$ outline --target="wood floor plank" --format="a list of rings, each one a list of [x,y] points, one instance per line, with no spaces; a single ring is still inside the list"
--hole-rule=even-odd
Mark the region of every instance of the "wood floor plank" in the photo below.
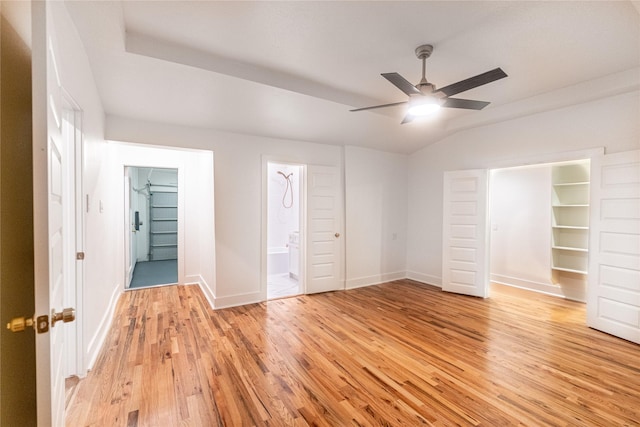
[[[640,426],[640,346],[585,327],[584,304],[501,286],[493,286],[491,299],[458,296],[406,279],[385,284],[341,292],[298,297],[221,310],[212,310],[197,286],[172,286],[129,291],[121,297],[110,333],[91,373],[79,382],[66,414],[68,426],[344,426],[348,425],[431,426],[465,425],[470,426]]]

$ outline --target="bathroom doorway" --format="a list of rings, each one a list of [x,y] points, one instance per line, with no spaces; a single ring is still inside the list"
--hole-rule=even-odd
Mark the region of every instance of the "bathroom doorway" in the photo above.
[[[133,289],[178,283],[178,169],[143,167],[125,167],[125,216],[130,228],[126,232],[126,246],[127,288]]]
[[[267,168],[267,299],[274,299],[303,294],[302,254],[303,240],[301,232],[303,213],[302,195],[303,187],[302,183],[304,167],[300,165],[272,162],[268,162]]]

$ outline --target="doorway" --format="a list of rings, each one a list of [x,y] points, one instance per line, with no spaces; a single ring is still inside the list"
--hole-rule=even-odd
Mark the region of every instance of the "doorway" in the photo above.
[[[178,169],[125,166],[125,219],[129,225],[125,231],[126,275],[126,289],[136,289],[154,286],[173,284],[178,283]]]
[[[304,165],[268,162],[267,169],[267,299],[272,299],[298,295],[304,292],[304,283],[302,271],[302,258],[303,248],[301,235],[303,212],[303,177]]]
[[[566,298],[586,303],[589,220],[589,184],[590,160],[586,159],[495,169],[490,170],[490,281]]]

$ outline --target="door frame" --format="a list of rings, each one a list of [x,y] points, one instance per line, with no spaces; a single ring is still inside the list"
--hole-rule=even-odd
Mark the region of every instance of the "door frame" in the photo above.
[[[128,292],[131,288],[128,285],[127,256],[138,256],[131,253],[131,246],[129,243],[129,238],[131,231],[131,226],[129,216],[129,207],[128,196],[124,190],[125,186],[130,185],[127,179],[127,169],[151,168],[160,169],[169,169],[176,170],[178,183],[177,185],[178,201],[177,214],[178,218],[177,225],[177,259],[178,279],[177,284],[183,284],[185,276],[184,258],[185,242],[185,219],[184,214],[185,204],[184,200],[185,194],[185,185],[184,166],[170,161],[166,164],[160,165],[161,161],[145,163],[141,162],[131,163],[125,160],[122,165],[121,175],[122,181],[119,187],[122,189],[123,205],[122,220],[123,230],[123,256],[122,260],[123,264],[123,290]],[[165,147],[147,146],[149,147],[141,146],[142,148],[155,149],[157,148],[162,149]]]
[[[262,155],[262,199],[261,203],[262,207],[261,222],[261,265],[260,288],[260,298],[263,302],[268,300],[267,287],[268,225],[268,164],[272,163],[296,166],[300,167],[301,171],[299,186],[299,226],[300,230],[299,251],[299,284],[302,295],[307,293],[306,281],[307,261],[306,243],[307,241],[307,192],[306,188],[307,178],[307,164],[297,161],[277,156]]]
[[[64,276],[70,279],[66,281],[64,295],[65,301],[63,306],[76,308],[76,320],[65,327],[65,340],[70,340],[72,347],[64,347],[67,376],[77,375],[82,378],[87,374],[83,341],[83,329],[84,249],[85,234],[84,223],[84,187],[83,183],[84,167],[83,133],[82,128],[83,111],[79,105],[67,91],[61,86],[63,104],[61,109],[63,122],[67,122],[73,130],[73,136],[67,139],[63,130],[63,138],[67,146],[68,168],[65,172],[67,176],[67,193],[74,196],[66,198],[67,220],[67,226],[65,232],[66,248],[69,258],[69,262]]]

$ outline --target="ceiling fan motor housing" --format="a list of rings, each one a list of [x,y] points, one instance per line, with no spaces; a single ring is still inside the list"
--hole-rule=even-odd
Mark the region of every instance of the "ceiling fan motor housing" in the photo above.
[[[421,82],[416,85],[416,88],[421,91],[425,95],[434,93],[436,91],[436,87],[434,84],[430,83],[425,80],[422,80]]]
[[[419,45],[415,50],[415,53],[418,59],[425,59],[430,57],[433,51],[433,45],[427,44],[423,45]]]

